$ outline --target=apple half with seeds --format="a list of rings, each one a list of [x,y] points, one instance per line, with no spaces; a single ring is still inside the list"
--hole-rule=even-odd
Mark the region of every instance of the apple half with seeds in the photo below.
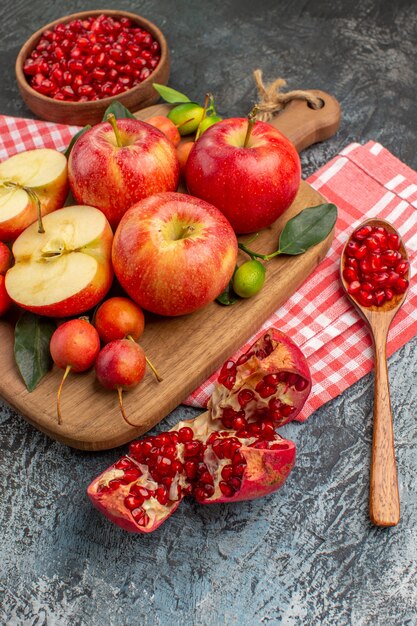
[[[64,154],[52,149],[34,149],[14,155],[0,164],[0,241],[9,242],[15,239],[31,224],[38,219],[38,211],[37,198],[39,201],[41,215],[46,215],[63,206],[68,193],[67,160]]]
[[[86,311],[93,307],[105,296],[111,285],[113,274],[111,255],[113,235],[109,222],[100,210],[89,206],[70,206],[53,212],[43,218],[44,233],[38,233],[38,223],[31,224],[16,240],[12,249],[16,264],[6,273],[6,290],[13,301],[21,307],[40,315],[62,317],[77,315]]]

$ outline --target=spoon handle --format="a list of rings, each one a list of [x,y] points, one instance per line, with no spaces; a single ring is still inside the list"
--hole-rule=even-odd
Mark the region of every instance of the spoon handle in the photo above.
[[[400,506],[394,444],[394,439],[386,351],[386,346],[389,324],[373,326],[375,354],[374,418],[372,454],[370,478],[370,508],[369,512],[372,523],[378,526],[395,526],[400,521]]]

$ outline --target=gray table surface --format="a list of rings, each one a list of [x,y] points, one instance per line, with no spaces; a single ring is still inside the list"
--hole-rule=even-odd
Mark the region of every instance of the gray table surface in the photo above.
[[[149,536],[131,536],[107,522],[89,503],[84,491],[91,478],[118,458],[120,450],[91,454],[70,450],[39,433],[9,407],[0,401],[0,525],[0,624],[40,626],[223,625],[283,624],[287,626],[306,625],[409,626],[417,624],[416,591],[416,368],[417,338],[391,357],[389,363],[403,520],[395,529],[377,529],[370,524],[367,515],[373,386],[371,374],[316,412],[305,425],[293,424],[281,430],[298,445],[298,463],[281,492],[253,503],[206,507],[187,501],[159,531]],[[304,177],[309,175],[351,141],[378,140],[412,168],[416,168],[417,9],[415,0],[364,0],[360,3],[337,0],[225,1],[145,0],[137,2],[106,3],[112,7],[136,11],[159,24],[168,37],[172,58],[171,84],[199,101],[209,88],[216,96],[222,115],[244,115],[256,98],[251,71],[260,66],[268,80],[283,75],[291,88],[320,88],[333,94],[342,104],[344,116],[340,131],[330,140],[306,150],[302,156]],[[3,0],[0,9],[1,90],[0,113],[32,117],[17,93],[13,64],[19,47],[34,30],[65,13],[104,6],[102,2]],[[198,411],[179,407],[155,431]]]

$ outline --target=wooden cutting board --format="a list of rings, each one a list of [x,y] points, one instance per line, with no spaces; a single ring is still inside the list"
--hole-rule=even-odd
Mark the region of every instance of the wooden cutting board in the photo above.
[[[55,367],[41,382],[35,391],[28,393],[16,367],[13,352],[13,326],[4,320],[0,320],[1,370],[0,395],[32,424],[47,435],[67,445],[84,450],[100,450],[113,448],[130,441],[150,429],[178,405],[202,382],[211,374],[281,305],[294,293],[325,256],[333,238],[333,232],[325,240],[298,257],[278,257],[268,263],[266,284],[257,296],[228,307],[213,303],[192,315],[175,318],[165,318],[149,315],[140,343],[163,377],[163,381],[158,384],[149,370],[139,387],[124,394],[125,409],[131,421],[137,423],[137,428],[126,425],[119,412],[117,393],[104,390],[96,381],[93,372],[69,375],[61,397],[63,424],[58,426],[56,414],[56,393],[63,372]],[[292,101],[281,114],[273,120],[273,124],[292,140],[299,151],[334,134],[340,123],[340,107],[336,100],[324,92],[312,91],[324,101],[322,109],[314,110],[303,101]],[[306,183],[302,182],[297,197],[285,214],[269,228],[263,231],[251,247],[260,252],[273,252],[285,222],[306,207],[319,205],[325,199]],[[141,119],[168,112],[167,105],[155,105],[136,114]],[[242,254],[239,262],[249,258]]]

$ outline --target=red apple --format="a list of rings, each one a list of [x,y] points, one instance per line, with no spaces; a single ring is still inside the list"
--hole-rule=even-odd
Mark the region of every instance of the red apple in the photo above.
[[[288,208],[294,199],[299,187],[301,176],[301,169],[299,157],[293,144],[281,133],[271,125],[263,122],[255,122],[251,131],[247,134],[249,121],[244,118],[230,118],[217,123],[206,130],[196,143],[188,158],[185,170],[186,184],[190,193],[211,203],[223,212],[237,233],[248,233],[257,231],[270,225]]]
[[[41,315],[57,317],[64,317],[77,315],[95,306],[105,296],[111,285],[113,274],[111,262],[111,251],[113,234],[109,224],[103,213],[94,207],[84,206],[69,206],[51,213],[43,218],[45,233],[38,233],[38,223],[32,224],[17,238],[13,246],[13,254],[16,262],[6,273],[6,290],[13,301],[23,308]]]
[[[113,265],[118,279],[130,297],[142,307],[157,314],[172,316],[190,313],[214,300],[226,286],[234,272],[237,254],[237,239],[229,223],[219,210],[202,200],[181,193],[161,193],[141,201],[127,211],[116,230],[112,252]]]
[[[113,120],[114,127],[108,122],[97,124],[78,139],[70,154],[68,168],[70,186],[77,202],[97,207],[105,214],[112,227],[116,227],[125,211],[136,202],[146,197],[160,192],[176,190],[179,180],[179,165],[174,146],[161,131],[146,123],[132,119]]]

